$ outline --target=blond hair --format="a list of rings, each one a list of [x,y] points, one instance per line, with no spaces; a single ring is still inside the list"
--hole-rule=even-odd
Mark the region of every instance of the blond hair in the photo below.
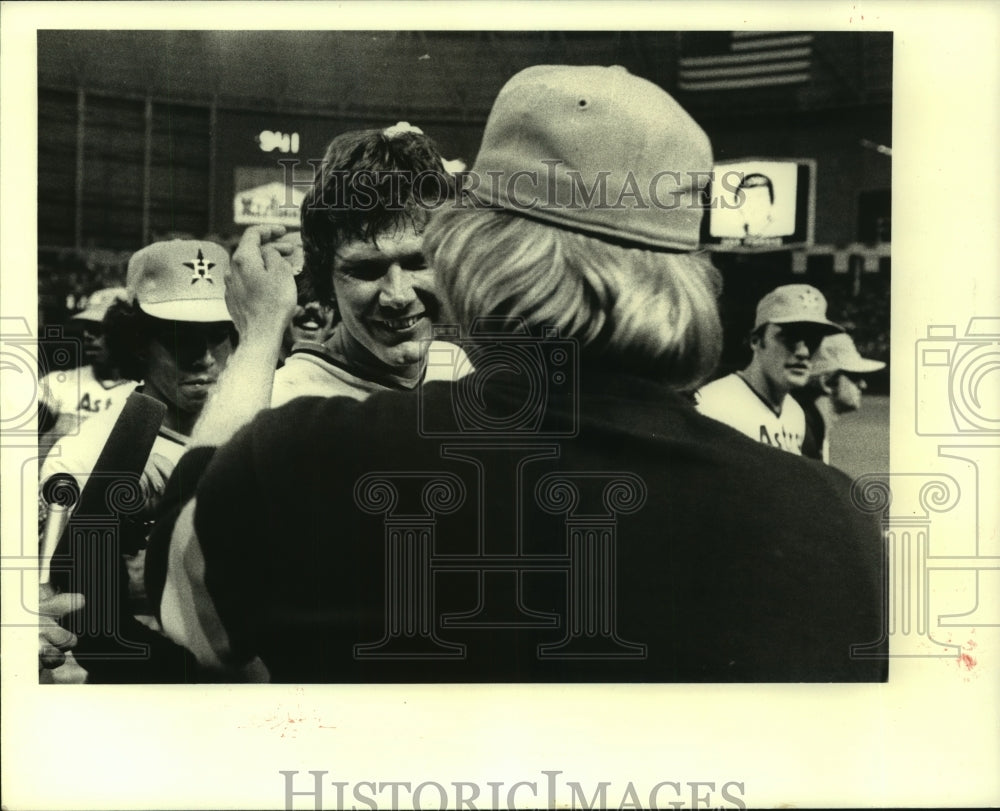
[[[660,379],[679,390],[693,390],[713,372],[721,352],[722,334],[716,300],[721,288],[720,274],[707,260],[696,254],[665,252],[623,245],[543,223],[505,211],[445,207],[432,217],[424,237],[424,251],[437,273],[439,289],[460,325],[467,327],[481,316],[501,317],[526,324],[529,328],[558,327],[561,336],[579,340],[584,359],[603,360],[634,372]]]

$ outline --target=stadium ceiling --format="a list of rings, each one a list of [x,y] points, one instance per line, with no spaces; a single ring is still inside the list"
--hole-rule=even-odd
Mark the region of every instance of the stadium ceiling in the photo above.
[[[502,83],[519,70],[534,64],[619,64],[676,94],[686,34],[671,32],[411,31],[76,31],[51,30],[38,32],[38,86],[55,89],[78,89],[123,97],[150,96],[176,103],[214,103],[224,107],[382,116],[418,112],[424,119],[483,121]],[[727,93],[727,108],[805,110],[890,102],[892,34],[816,33],[811,49],[809,79],[793,87]],[[712,109],[718,92],[694,94],[679,91],[690,107]]]

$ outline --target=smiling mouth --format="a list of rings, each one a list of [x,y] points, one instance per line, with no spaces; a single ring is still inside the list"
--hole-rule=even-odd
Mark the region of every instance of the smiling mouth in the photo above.
[[[415,326],[425,317],[425,313],[421,313],[416,315],[404,318],[376,320],[375,323],[386,329],[397,332],[407,331]]]

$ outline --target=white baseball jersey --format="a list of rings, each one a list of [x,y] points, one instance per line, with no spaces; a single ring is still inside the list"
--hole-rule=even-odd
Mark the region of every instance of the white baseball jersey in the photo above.
[[[59,420],[59,434],[75,433],[79,425],[95,415],[111,412],[116,413],[121,411],[128,396],[138,384],[130,380],[101,380],[95,376],[93,365],[75,369],[48,373],[40,382],[40,399]]]
[[[805,431],[805,417],[801,407],[790,395],[785,395],[779,414],[739,375],[734,373],[710,383],[700,389],[696,396],[697,409],[703,414],[726,424],[762,443],[800,455]]]
[[[46,457],[40,469],[39,479],[40,485],[56,473],[67,473],[74,476],[81,490],[85,487],[105,445],[120,415],[115,411],[87,421],[77,434],[65,436],[58,441]],[[160,474],[153,478],[157,481],[167,479],[187,446],[187,437],[161,426],[151,450],[150,458],[159,457],[155,462]],[[151,495],[160,496],[159,488],[152,486],[149,491]],[[145,482],[149,484],[150,476],[144,475]]]
[[[302,344],[297,344],[283,366],[275,374],[272,392],[271,407],[281,406],[298,397],[307,396],[318,396],[322,397],[345,396],[358,400],[364,400],[375,392],[391,390],[388,386],[354,375],[330,356],[322,352],[321,346],[317,351],[310,350]],[[436,380],[455,380],[471,372],[474,368],[461,348],[449,342],[432,341],[428,349],[428,360],[423,380],[429,382]]]

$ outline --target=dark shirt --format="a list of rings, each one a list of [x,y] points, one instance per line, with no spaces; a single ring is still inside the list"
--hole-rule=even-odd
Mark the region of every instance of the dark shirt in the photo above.
[[[802,389],[793,390],[791,394],[801,406],[805,416],[806,428],[801,451],[803,456],[823,461],[823,448],[826,432],[826,423],[817,406],[817,401],[820,396],[824,396],[807,387]]]
[[[205,582],[235,651],[244,659],[260,655],[276,682],[460,682],[559,681],[628,682],[883,681],[887,674],[887,659],[851,657],[851,647],[885,642],[883,631],[883,545],[876,523],[852,504],[848,478],[834,469],[760,444],[705,416],[661,384],[603,370],[585,369],[580,381],[478,372],[457,383],[426,383],[418,393],[381,392],[365,400],[303,398],[260,415],[222,448],[193,451],[181,460],[168,489],[168,513],[158,524],[147,560],[147,585],[154,596],[163,585],[172,516],[196,493],[194,526],[205,560]]]

